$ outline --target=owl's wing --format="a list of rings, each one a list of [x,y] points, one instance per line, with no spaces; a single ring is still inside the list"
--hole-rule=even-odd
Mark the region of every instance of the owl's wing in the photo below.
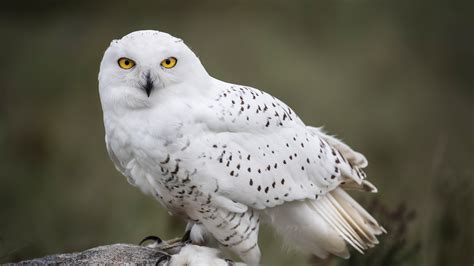
[[[203,143],[207,143],[207,148],[202,147],[201,151],[208,150],[211,151],[201,153],[199,160],[195,161],[201,165],[198,176],[214,177],[219,186],[219,193],[233,200],[258,209],[279,205],[285,202],[310,198],[317,198],[340,185],[346,185],[351,184],[355,187],[364,186],[363,179],[365,175],[359,167],[352,164],[351,159],[345,157],[343,153],[319,135],[306,128],[292,129],[277,130],[269,134],[247,133],[248,134],[222,133],[213,136],[209,135]]]
[[[363,179],[365,175],[361,169],[366,165],[366,159],[360,154],[355,152],[342,142],[323,133],[319,129],[306,126],[289,107],[277,99],[263,92],[246,87],[230,87],[220,93],[211,109],[215,110],[211,117],[203,118],[204,130],[190,142],[189,148],[184,151],[188,155],[181,157],[195,158],[189,162],[196,165],[190,167],[198,170],[197,175],[203,180],[214,179],[218,186],[218,193],[234,201],[259,209],[276,206],[286,202],[308,198],[318,198],[342,184],[352,183],[354,187],[364,186]],[[195,154],[191,155],[192,150]]]

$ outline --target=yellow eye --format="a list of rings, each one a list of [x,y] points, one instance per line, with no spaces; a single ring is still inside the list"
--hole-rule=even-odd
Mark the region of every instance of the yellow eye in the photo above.
[[[127,70],[133,68],[135,66],[135,62],[132,60],[128,58],[123,57],[118,60],[118,64],[122,69],[126,69]]]
[[[176,65],[177,61],[178,60],[174,57],[170,57],[166,59],[165,59],[161,62],[161,66],[162,66],[168,69],[172,68]]]

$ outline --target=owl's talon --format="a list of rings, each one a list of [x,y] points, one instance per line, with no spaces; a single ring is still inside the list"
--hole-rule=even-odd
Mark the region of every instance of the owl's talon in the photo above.
[[[232,266],[235,265],[234,261],[231,260],[226,258],[226,259],[223,260],[227,263],[228,266]]]
[[[192,243],[190,236],[191,230],[187,230],[183,236],[181,240],[181,242],[186,243]]]
[[[162,256],[158,259],[158,260],[155,265],[158,266],[164,265],[164,263],[168,262],[171,258],[171,256],[169,255],[164,255]]]
[[[154,244],[151,245],[157,245],[163,243],[162,239],[156,236],[152,235],[146,237],[140,241],[139,246],[140,246],[145,242],[150,240],[154,241]]]

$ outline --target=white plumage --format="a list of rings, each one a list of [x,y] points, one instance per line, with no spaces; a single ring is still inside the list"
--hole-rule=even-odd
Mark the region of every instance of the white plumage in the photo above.
[[[365,157],[340,141],[317,128],[306,126],[288,106],[271,95],[253,88],[224,82],[211,77],[191,50],[179,39],[158,31],[138,31],[112,42],[102,60],[99,76],[100,96],[104,115],[107,149],[118,170],[143,191],[152,195],[174,215],[180,215],[190,223],[192,240],[209,237],[236,253],[249,264],[259,264],[258,230],[261,217],[267,219],[288,242],[322,257],[330,253],[345,257],[349,256],[345,242],[361,252],[377,243],[376,235],[384,231],[372,217],[342,189],[349,188],[376,192],[376,188],[366,180],[362,170],[367,164]],[[123,58],[130,61],[130,65],[123,65]]]
[[[247,264],[239,263],[235,263],[228,260],[223,259],[219,257],[219,250],[214,249],[206,247],[194,245],[187,245],[182,248],[178,254],[172,255],[169,261],[162,264],[168,266],[184,266],[182,265],[191,266],[244,266]]]

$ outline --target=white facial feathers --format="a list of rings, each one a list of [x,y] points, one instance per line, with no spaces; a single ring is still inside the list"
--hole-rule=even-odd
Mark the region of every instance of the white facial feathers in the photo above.
[[[195,54],[186,46],[182,40],[163,32],[147,30],[133,32],[118,40],[113,40],[105,53],[100,66],[99,83],[102,105],[104,110],[111,108],[139,109],[152,106],[156,101],[157,96],[160,92],[173,87],[192,87],[208,80],[209,76]],[[125,58],[135,65],[126,69],[119,65],[120,58]],[[162,65],[170,59],[176,60],[175,64]],[[186,83],[189,86],[181,86]]]

